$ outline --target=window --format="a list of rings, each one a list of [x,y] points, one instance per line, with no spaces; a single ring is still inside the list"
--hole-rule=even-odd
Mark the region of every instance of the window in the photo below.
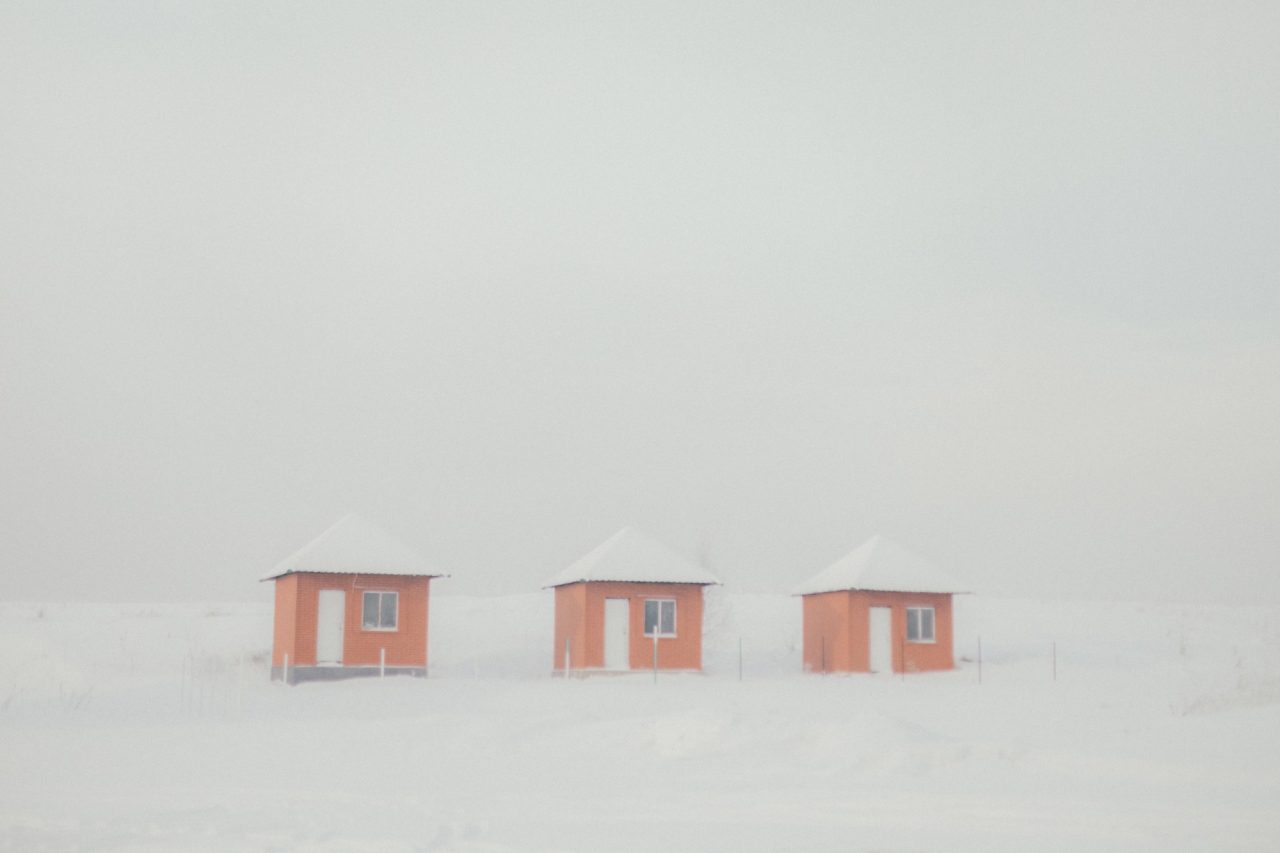
[[[665,600],[651,599],[645,600],[644,619],[644,635],[649,637],[656,635],[660,637],[672,637],[676,636],[675,626],[676,604],[675,600],[663,599]]]
[[[927,643],[935,642],[934,623],[934,607],[908,607],[906,611],[907,615],[907,638],[908,642]]]
[[[365,591],[363,595],[362,628],[366,630],[377,630],[392,631],[397,630],[398,592],[377,592]]]

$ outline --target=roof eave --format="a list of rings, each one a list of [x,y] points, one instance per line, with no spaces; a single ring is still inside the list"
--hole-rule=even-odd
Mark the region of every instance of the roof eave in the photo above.
[[[722,585],[722,581],[653,580],[586,578],[581,578],[573,580],[566,580],[545,584],[540,588],[545,589],[553,589],[558,587],[583,583],[634,583],[643,584],[676,585],[717,586]]]
[[[432,573],[428,572],[420,573],[385,572],[356,570],[341,570],[290,569],[285,571],[263,577],[258,582],[264,582],[281,578],[291,574],[364,575],[376,575],[402,577],[425,577],[429,579],[452,577],[447,573]]]
[[[917,590],[887,589],[856,587],[835,587],[837,588],[798,591],[790,593],[791,597],[800,597],[838,592],[865,592],[898,594],[937,595],[960,595],[975,594],[970,590],[963,590],[959,591],[951,590]]]

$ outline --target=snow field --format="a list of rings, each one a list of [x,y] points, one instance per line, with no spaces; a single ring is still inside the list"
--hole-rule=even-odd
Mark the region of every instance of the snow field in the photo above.
[[[707,601],[706,675],[634,675],[567,680],[550,677],[552,597],[545,593],[492,598],[432,596],[431,679],[388,678],[286,687],[266,681],[271,611],[265,604],[153,605],[3,604],[0,614],[0,848],[127,850],[758,851],[779,850],[1267,850],[1280,845],[1280,608],[1046,602],[963,598],[957,600],[957,671],[895,678],[801,675],[797,598],[712,591]],[[1051,644],[1057,641],[1058,678],[1052,678]],[[738,682],[738,638],[742,638],[744,679]],[[982,635],[982,684],[974,659]]]

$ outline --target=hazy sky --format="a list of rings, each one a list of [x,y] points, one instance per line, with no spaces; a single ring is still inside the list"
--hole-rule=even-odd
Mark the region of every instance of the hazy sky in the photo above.
[[[627,523],[703,559],[735,589],[785,591],[878,531],[936,559],[985,594],[1280,601],[1280,3],[1252,3],[211,3],[4,3],[0,15],[0,596],[25,599],[229,599],[270,595],[255,579],[346,512],[357,511],[428,553],[455,576],[440,591],[495,594],[528,590]]]

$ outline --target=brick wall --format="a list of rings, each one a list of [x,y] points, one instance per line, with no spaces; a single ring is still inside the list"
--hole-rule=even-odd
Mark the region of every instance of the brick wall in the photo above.
[[[340,590],[345,592],[343,665],[379,665],[381,650],[386,648],[386,665],[423,667],[427,665],[428,609],[430,577],[360,574],[295,573],[276,580],[276,620],[273,665],[281,666],[284,653],[289,652],[291,666],[310,666],[316,663],[317,610],[320,590]],[[361,622],[364,591],[393,591],[398,593],[397,627],[395,631],[365,630]]]
[[[854,671],[850,635],[850,594],[846,591],[803,596],[803,664],[806,671],[823,672]]]
[[[915,672],[950,669],[954,667],[952,613],[952,596],[948,594],[857,591],[840,591],[803,597],[804,666],[807,671],[822,671],[821,648],[824,642],[827,650],[826,672],[868,672],[870,668],[870,608],[887,606],[891,611],[893,672]],[[935,611],[935,641],[930,643],[906,641],[906,609],[917,606],[933,607]]]
[[[632,669],[647,669],[653,666],[653,639],[644,635],[644,600],[649,599],[674,599],[676,603],[676,637],[658,639],[658,665],[659,669],[700,670],[702,666],[703,589],[701,585],[612,582],[590,582],[556,587],[556,619],[554,657],[554,669],[563,670],[566,639],[570,645],[570,668],[575,669],[596,669],[604,667],[604,622],[605,598],[623,598],[629,600],[629,662]]]

